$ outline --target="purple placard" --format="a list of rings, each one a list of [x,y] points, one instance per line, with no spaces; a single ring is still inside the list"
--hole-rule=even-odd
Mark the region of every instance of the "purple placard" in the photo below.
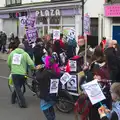
[[[28,27],[31,26],[29,27],[34,27],[35,23],[35,19],[31,18],[28,18],[26,21],[26,26]]]
[[[37,37],[37,29],[35,28],[30,29],[26,30],[26,35],[28,40],[32,40],[35,41]]]

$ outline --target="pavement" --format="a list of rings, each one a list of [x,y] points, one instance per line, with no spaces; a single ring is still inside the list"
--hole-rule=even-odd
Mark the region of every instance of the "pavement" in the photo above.
[[[4,53],[4,54],[0,52],[0,60],[5,60],[6,61],[8,57],[8,54]]]
[[[40,109],[39,104],[40,100],[35,96],[33,96],[33,95],[28,89],[26,93],[25,92],[25,96],[28,106],[28,108],[22,109],[19,108],[17,104],[13,105],[11,104],[10,99],[11,93],[8,88],[7,83],[8,85],[8,81],[7,77],[8,77],[10,72],[7,66],[6,61],[2,60],[0,60],[0,69],[1,67],[0,72],[0,120],[46,120],[41,110]],[[57,110],[55,110],[56,112],[56,120],[75,120],[74,115],[73,113],[65,114],[62,113]],[[1,59],[2,58],[6,57],[6,55],[2,55]],[[0,55],[1,57],[1,53]]]

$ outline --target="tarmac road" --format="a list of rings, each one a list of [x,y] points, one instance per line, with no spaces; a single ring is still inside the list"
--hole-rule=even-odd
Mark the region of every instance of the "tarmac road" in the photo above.
[[[10,96],[11,94],[8,88],[7,83],[8,82],[6,78],[9,76],[9,70],[5,61],[1,60],[0,61],[0,120],[46,120],[42,112],[41,110],[40,112],[39,104],[39,100],[36,96],[32,96],[34,95],[28,90],[25,94],[25,97],[28,104],[28,108],[22,109],[19,108],[17,104],[16,105],[12,105],[10,101]],[[75,120],[74,115],[73,113],[66,114],[60,113],[60,112],[56,110],[56,116],[57,116],[56,120]]]

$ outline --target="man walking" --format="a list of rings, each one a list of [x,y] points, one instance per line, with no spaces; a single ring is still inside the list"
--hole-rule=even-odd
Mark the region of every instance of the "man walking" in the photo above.
[[[31,69],[34,69],[34,64],[32,60],[28,54],[22,49],[18,48],[19,44],[18,41],[16,44],[15,42],[12,46],[13,49],[14,47],[14,49],[10,54],[8,57],[8,58],[7,62],[10,69],[11,70],[12,78],[15,90],[14,91],[12,94],[11,100],[12,104],[15,104],[16,100],[16,98],[17,98],[19,105],[21,108],[25,108],[26,107],[26,103],[25,99],[21,90],[21,88],[25,83],[25,76],[27,72],[26,69],[27,71],[27,66],[29,65]]]

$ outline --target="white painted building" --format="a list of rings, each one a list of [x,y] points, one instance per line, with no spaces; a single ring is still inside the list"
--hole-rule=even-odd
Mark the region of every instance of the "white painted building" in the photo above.
[[[80,0],[68,0],[60,2],[50,2],[50,0],[16,0],[17,4],[13,2],[12,5],[9,1],[11,0],[2,0],[0,2],[0,30],[4,30],[7,34],[8,36],[11,32],[15,33],[16,36],[18,31],[19,38],[24,36],[25,32],[24,28],[18,27],[17,24],[17,20],[15,17],[16,12],[19,12],[22,16],[26,14],[31,12],[34,13],[37,11],[40,11],[43,15],[42,17],[40,13],[37,19],[37,24],[38,30],[40,35],[44,35],[49,33],[51,30],[52,29],[60,29],[61,31],[65,28],[63,27],[71,27],[75,28],[76,32],[76,40],[79,34],[80,36],[82,33],[82,8]],[[111,37],[112,39],[112,35],[111,30],[112,32],[111,23],[111,18],[105,17],[104,14],[104,1],[106,0],[85,0],[84,11],[84,13],[88,13],[91,19],[91,35],[96,36],[98,36],[100,42],[103,36],[104,36],[110,39]],[[61,14],[56,16],[55,13],[52,17],[50,13],[48,14],[50,15],[46,16],[46,10],[50,12],[52,9],[54,13],[57,10],[59,10]],[[8,7],[4,7],[7,2]]]

